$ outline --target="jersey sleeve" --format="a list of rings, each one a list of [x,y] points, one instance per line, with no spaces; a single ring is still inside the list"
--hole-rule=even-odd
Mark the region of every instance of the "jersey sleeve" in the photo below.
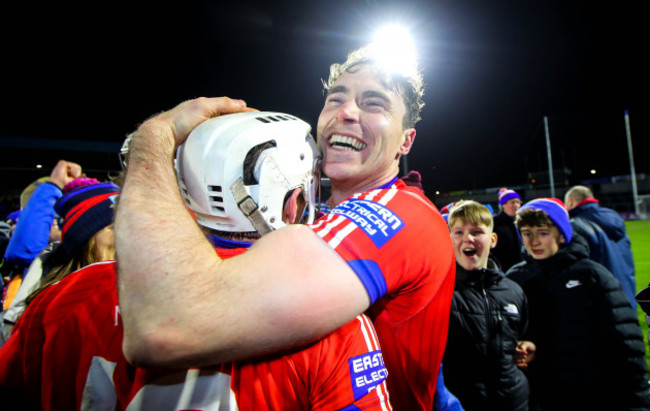
[[[376,190],[351,197],[333,209],[331,213],[323,217],[311,226],[314,231],[347,262],[365,286],[372,304],[385,295],[398,292],[402,293],[421,286],[423,281],[430,281],[434,265],[449,267],[454,261],[448,229],[441,215],[429,201],[421,196],[395,184],[392,188]]]

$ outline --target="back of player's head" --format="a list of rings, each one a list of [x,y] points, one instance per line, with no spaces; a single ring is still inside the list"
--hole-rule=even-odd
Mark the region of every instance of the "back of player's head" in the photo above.
[[[493,229],[493,219],[491,211],[484,205],[473,200],[461,200],[457,202],[452,207],[447,220],[449,227],[453,227],[458,222],[475,226],[483,225],[487,227],[491,230]]]
[[[311,128],[306,122],[288,114],[273,112],[246,112],[226,115],[207,120],[195,128],[178,150],[175,164],[182,197],[200,225],[213,230],[230,233],[245,233],[258,232],[262,234],[285,225],[283,221],[283,208],[289,197],[299,188],[309,208],[309,219],[313,219],[315,199],[317,188],[320,153],[310,132]]]

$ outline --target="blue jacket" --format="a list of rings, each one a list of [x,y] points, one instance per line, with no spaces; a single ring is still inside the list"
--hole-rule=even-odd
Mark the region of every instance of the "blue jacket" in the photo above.
[[[5,251],[4,257],[6,262],[12,264],[22,270],[28,266],[48,244],[50,232],[55,217],[54,202],[63,195],[60,188],[54,184],[48,183],[43,183],[37,187],[22,211],[12,236]]]
[[[589,258],[605,266],[619,281],[632,306],[636,308],[635,299],[636,290],[635,269],[630,240],[626,233],[625,223],[618,213],[613,210],[599,206],[596,202],[588,202],[575,207],[569,211],[575,231],[586,239],[589,244],[590,251]],[[583,219],[596,224],[581,223],[575,219]]]

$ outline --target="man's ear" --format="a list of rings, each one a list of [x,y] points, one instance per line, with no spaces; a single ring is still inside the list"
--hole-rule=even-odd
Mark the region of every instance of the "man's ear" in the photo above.
[[[492,238],[490,246],[491,249],[495,248],[497,244],[498,239],[498,235],[496,233],[492,233]]]
[[[399,148],[398,153],[400,155],[404,155],[408,154],[414,142],[416,134],[416,130],[413,128],[408,128],[403,131],[402,138],[402,142]]]

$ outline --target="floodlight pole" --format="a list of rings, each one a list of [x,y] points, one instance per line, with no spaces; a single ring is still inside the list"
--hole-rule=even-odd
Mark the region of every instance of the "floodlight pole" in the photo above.
[[[547,154],[549,171],[549,179],[551,191],[551,197],[555,198],[555,192],[552,161],[550,142],[549,131],[548,120],[547,116],[544,116],[545,132],[547,150]]]
[[[635,168],[633,154],[631,136],[630,126],[629,119],[629,114],[627,110],[625,110],[624,115],[626,130],[628,150],[630,164],[630,168],[632,187],[633,194],[634,210],[635,214],[640,215],[639,204],[637,186]]]

